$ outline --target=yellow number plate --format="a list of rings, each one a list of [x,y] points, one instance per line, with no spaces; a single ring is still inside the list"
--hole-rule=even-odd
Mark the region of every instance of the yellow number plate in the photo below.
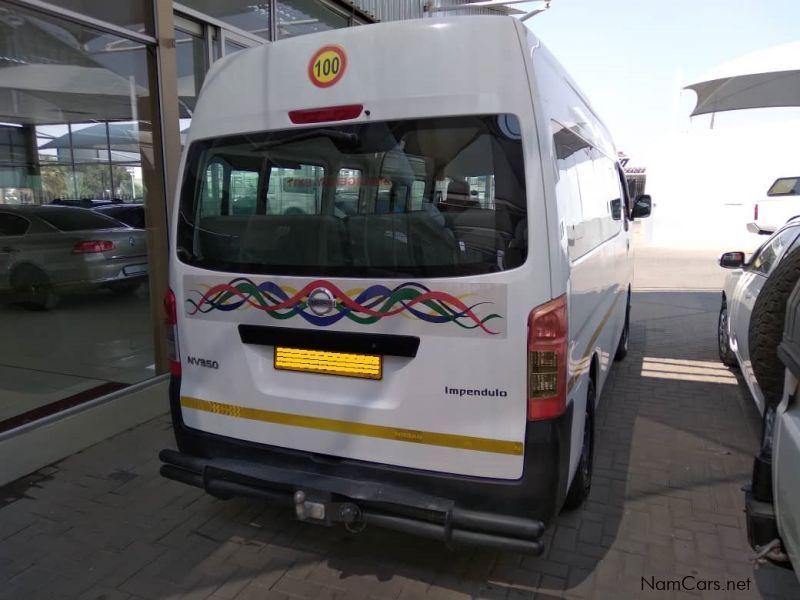
[[[382,378],[382,356],[348,353],[322,351],[282,347],[275,347],[274,369],[372,379],[378,380]]]

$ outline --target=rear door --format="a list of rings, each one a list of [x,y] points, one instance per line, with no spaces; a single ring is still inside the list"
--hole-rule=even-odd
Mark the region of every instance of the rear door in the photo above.
[[[253,442],[399,466],[475,476],[513,479],[521,476],[526,425],[526,321],[530,308],[550,299],[547,259],[527,263],[527,204],[520,128],[508,128],[509,115],[393,121],[248,135],[196,142],[188,152],[177,237],[177,264],[170,284],[183,307],[178,322],[182,367],[181,399],[184,421],[191,427]],[[256,183],[235,202],[249,211],[233,210],[233,174],[249,168]]]

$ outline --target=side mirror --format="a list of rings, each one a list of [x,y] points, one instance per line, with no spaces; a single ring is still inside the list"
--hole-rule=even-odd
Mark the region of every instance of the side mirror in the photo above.
[[[740,251],[734,252],[727,252],[721,255],[719,259],[719,265],[724,268],[731,269],[741,268],[745,262],[745,253]]]
[[[650,216],[652,209],[652,199],[650,195],[641,195],[636,198],[631,214],[631,220],[634,220],[638,218],[645,218]]]

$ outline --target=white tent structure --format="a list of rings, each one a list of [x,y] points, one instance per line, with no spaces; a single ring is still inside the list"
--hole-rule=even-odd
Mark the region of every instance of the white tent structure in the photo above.
[[[800,106],[800,42],[792,42],[751,53],[721,65],[706,75],[701,80],[686,87],[696,92],[697,102],[691,116],[734,110],[773,107],[785,107]]]

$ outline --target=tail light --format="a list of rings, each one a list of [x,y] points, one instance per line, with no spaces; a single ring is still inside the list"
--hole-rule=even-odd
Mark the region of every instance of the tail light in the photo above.
[[[76,254],[99,253],[112,250],[114,247],[114,242],[107,240],[84,240],[76,243],[73,248],[72,253]]]
[[[759,208],[758,204],[755,204],[754,207],[754,221],[757,221],[759,216]]]
[[[167,352],[170,371],[172,375],[177,377],[181,376],[181,366],[178,342],[177,319],[177,307],[176,298],[171,288],[167,293],[164,300],[167,347]]]
[[[563,414],[566,408],[566,368],[568,337],[567,339],[568,323],[566,296],[563,295],[534,309],[529,315],[528,332],[528,399],[527,412],[528,420],[543,420],[555,418]]]

